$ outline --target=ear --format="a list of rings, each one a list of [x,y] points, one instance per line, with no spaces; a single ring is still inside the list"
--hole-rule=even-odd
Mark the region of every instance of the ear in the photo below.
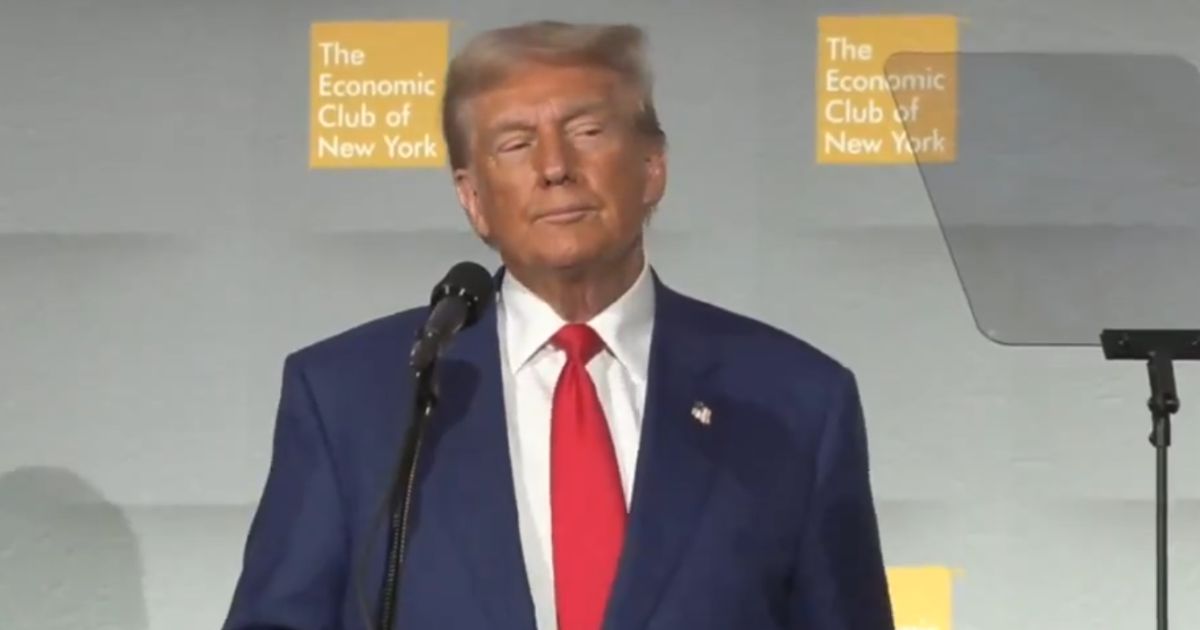
[[[643,165],[646,184],[642,202],[649,207],[657,206],[665,194],[667,175],[667,158],[665,148],[661,142],[655,142],[650,145],[646,154]]]
[[[468,168],[461,168],[454,171],[454,182],[456,191],[460,204],[466,213],[472,227],[479,237],[487,243],[490,239],[490,228],[480,203],[480,193],[478,185],[478,181]]]

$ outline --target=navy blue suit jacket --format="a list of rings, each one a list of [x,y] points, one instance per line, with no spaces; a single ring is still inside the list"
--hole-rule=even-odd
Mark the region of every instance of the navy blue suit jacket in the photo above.
[[[655,277],[656,311],[644,421],[626,542],[604,627],[611,630],[891,630],[893,625],[868,472],[867,442],[858,391],[852,372],[802,341],[763,324],[673,292]],[[375,320],[291,354],[286,360],[270,471],[250,531],[225,630],[359,630],[365,628],[355,579],[363,570],[365,593],[374,603],[385,564],[384,532],[369,531],[393,471],[411,407],[406,355],[426,309],[415,309]],[[401,589],[398,628],[405,630],[536,630],[523,562],[506,431],[495,307],[456,338],[439,365],[441,401],[420,459],[420,478]],[[690,413],[696,401],[709,405],[712,422],[704,426]],[[375,543],[364,570],[357,555],[369,536]]]

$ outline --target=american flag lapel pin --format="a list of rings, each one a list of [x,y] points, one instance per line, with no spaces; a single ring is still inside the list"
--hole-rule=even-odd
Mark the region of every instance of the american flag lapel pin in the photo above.
[[[712,410],[708,405],[700,401],[694,403],[691,411],[693,418],[703,426],[709,426],[712,421]]]

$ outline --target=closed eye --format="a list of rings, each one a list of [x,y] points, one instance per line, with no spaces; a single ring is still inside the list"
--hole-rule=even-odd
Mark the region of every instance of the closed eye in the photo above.
[[[569,129],[569,136],[577,143],[584,143],[589,145],[600,142],[606,134],[606,126],[601,123],[591,122],[577,125]]]
[[[518,141],[515,141],[502,144],[499,149],[500,152],[505,153],[511,152],[527,148],[531,144],[527,141],[522,140]]]

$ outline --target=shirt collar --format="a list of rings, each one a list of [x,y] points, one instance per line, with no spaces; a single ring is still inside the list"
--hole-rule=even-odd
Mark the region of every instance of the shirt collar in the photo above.
[[[626,292],[610,305],[587,322],[605,343],[606,347],[635,379],[645,383],[647,378],[651,336],[654,320],[654,287],[648,263],[644,263],[638,278]],[[508,371],[515,374],[537,353],[566,322],[544,301],[509,273],[503,276],[499,302],[504,316],[504,336],[507,345]]]

